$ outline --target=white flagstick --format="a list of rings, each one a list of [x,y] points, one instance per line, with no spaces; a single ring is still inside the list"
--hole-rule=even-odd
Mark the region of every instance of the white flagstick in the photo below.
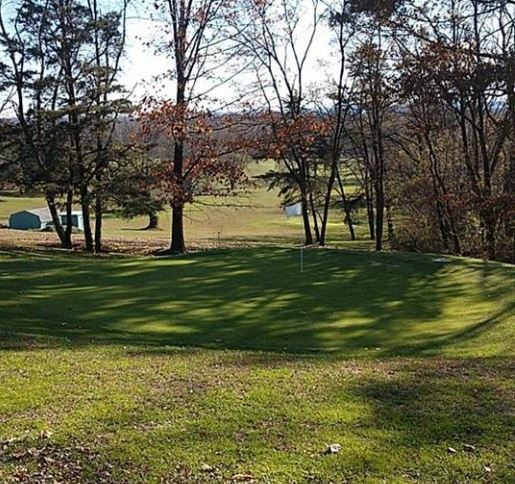
[[[302,216],[302,208],[300,203],[295,203],[297,204],[285,205],[283,206],[283,210],[284,210],[287,218],[298,216]],[[303,236],[301,236],[300,243],[300,273],[304,273],[304,249]]]
[[[300,257],[300,273],[303,273],[304,267],[304,245],[301,239]]]

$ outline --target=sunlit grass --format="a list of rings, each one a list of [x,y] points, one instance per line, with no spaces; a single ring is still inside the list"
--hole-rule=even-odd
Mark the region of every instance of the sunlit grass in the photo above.
[[[178,257],[88,257],[80,254],[10,251],[0,252],[0,482],[44,482],[89,483],[198,483],[221,482],[300,483],[401,483],[512,482],[515,447],[513,441],[515,282],[515,266],[454,257],[328,249],[304,251],[304,273],[300,273],[299,250],[290,247],[297,242],[298,220],[285,221],[279,208],[277,212],[268,219],[244,215],[234,221],[233,241],[238,240],[237,225],[247,223],[241,235],[247,241],[253,236],[248,227],[270,234],[278,227],[273,243],[291,246],[197,252]],[[126,240],[126,222],[108,219],[105,227]],[[217,227],[203,227],[204,222],[196,224],[199,241]],[[343,446],[337,455],[324,455],[328,443]],[[143,237],[159,237],[166,233],[135,232]]]
[[[430,255],[380,254],[334,250],[307,250],[304,255],[304,272],[300,273],[299,250],[262,248],[197,253],[177,258],[115,258],[90,259],[74,256],[6,255],[0,259],[2,331],[6,336],[38,338],[65,337],[78,342],[96,341],[141,344],[196,345],[219,348],[338,352],[361,355],[370,350],[383,355],[438,353],[467,355],[472,344],[475,355],[508,355],[510,347],[511,326],[515,305],[513,285],[515,270],[513,266],[456,258],[441,259]]]
[[[12,476],[28,476],[25,481],[34,483],[42,471],[63,482],[155,483],[162,482],[238,482],[242,473],[259,482],[285,483],[294,482],[435,482],[510,482],[513,470],[510,407],[513,394],[512,370],[505,360],[398,359],[353,361],[342,358],[230,351],[88,345],[81,348],[58,348],[4,351],[0,360],[0,439],[19,439],[6,445],[0,457],[0,480],[7,483]],[[323,454],[328,444],[339,443],[343,449],[336,455]],[[457,454],[449,454],[448,447],[456,448]],[[467,445],[474,445],[474,451],[465,451]]]
[[[263,184],[253,184],[248,187],[242,188],[238,196],[227,198],[199,197],[194,205],[187,205],[185,209],[185,232],[188,245],[195,247],[214,247],[240,245],[299,245],[304,238],[301,217],[286,218],[276,191],[268,191]],[[108,246],[119,245],[141,247],[143,252],[146,245],[155,250],[160,247],[166,247],[170,238],[170,211],[167,209],[159,213],[159,230],[145,231],[148,221],[145,217],[137,217],[129,221],[109,212],[105,214],[103,234]],[[56,243],[57,239],[56,234],[42,233],[31,231],[20,231],[0,230],[0,246],[21,246]],[[17,196],[1,195],[0,200],[0,224],[7,225],[10,214],[22,210],[46,207],[45,200],[40,196]],[[342,222],[343,215],[339,209],[333,208],[328,226],[328,243],[339,245],[350,243],[347,229]],[[363,213],[356,217],[356,231],[363,247],[369,245]],[[250,178],[273,167],[273,161],[250,165],[249,171]],[[74,234],[75,241],[82,241],[82,234]]]

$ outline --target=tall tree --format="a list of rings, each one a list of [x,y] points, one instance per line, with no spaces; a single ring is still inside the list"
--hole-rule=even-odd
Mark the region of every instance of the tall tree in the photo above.
[[[8,145],[19,175],[17,181],[27,188],[40,188],[43,192],[62,246],[69,249],[72,245],[70,231],[63,228],[59,214],[58,197],[65,194],[68,201],[73,197],[72,181],[64,160],[68,159],[68,151],[64,139],[62,125],[62,114],[59,110],[59,81],[60,71],[54,72],[47,59],[52,55],[52,50],[44,31],[49,26],[49,2],[27,0],[18,5],[11,14],[4,2],[0,2],[0,39],[6,62],[2,71],[2,85],[13,92],[9,99],[9,105],[15,117],[15,122],[6,122],[3,132],[4,140]]]
[[[235,195],[241,184],[246,181],[245,166],[241,159],[241,154],[249,142],[248,133],[239,131],[239,120],[231,115],[214,115],[208,112],[190,109],[185,111],[174,102],[157,102],[151,107],[147,106],[139,117],[140,127],[139,140],[142,147],[147,147],[147,156],[153,157],[148,175],[147,193],[140,192],[140,197],[148,201],[157,200],[175,207],[197,202],[200,196],[223,197]],[[176,168],[177,144],[183,145],[181,176],[177,175]],[[149,190],[156,194],[151,198]]]
[[[88,15],[91,20],[90,30],[94,47],[93,68],[89,76],[91,88],[90,98],[91,108],[91,125],[89,129],[93,135],[92,147],[90,150],[92,158],[91,174],[89,184],[93,185],[92,190],[94,198],[95,228],[94,236],[95,252],[102,252],[102,225],[106,194],[105,187],[109,172],[112,168],[116,171],[116,162],[125,157],[126,150],[121,147],[115,134],[120,115],[128,112],[132,109],[126,93],[119,80],[121,71],[121,59],[125,51],[126,35],[126,17],[130,0],[122,0],[118,10],[104,10],[101,0],[87,0]],[[132,145],[129,140],[126,146]]]
[[[127,105],[117,82],[120,71],[120,59],[124,48],[126,0],[118,11],[103,11],[100,0],[24,0],[15,10],[13,19],[8,24],[4,10],[1,10],[0,29],[2,45],[11,63],[4,73],[4,82],[15,89],[12,107],[17,119],[20,165],[33,181],[43,186],[54,224],[63,246],[71,247],[71,223],[62,225],[58,210],[59,198],[64,196],[67,218],[70,222],[74,195],[78,193],[84,220],[84,233],[87,250],[93,251],[95,247],[90,212],[94,182],[99,183],[107,161],[107,153],[113,141],[112,135],[118,114]],[[101,211],[98,211],[96,249],[101,250]]]
[[[423,83],[422,89],[429,90],[433,96],[432,106],[440,106],[438,111],[432,110],[433,126],[436,121],[434,114],[444,110],[444,115],[440,118],[460,142],[453,162],[460,170],[453,170],[463,182],[453,188],[453,193],[443,193],[442,177],[435,173],[434,177],[438,179],[437,208],[452,196],[468,214],[470,230],[478,220],[477,232],[481,235],[484,252],[488,257],[496,258],[499,238],[503,240],[515,200],[509,191],[513,153],[513,143],[509,135],[513,133],[513,50],[515,5],[507,1],[455,0],[451,2],[434,2],[430,5],[417,5],[404,16],[403,29],[410,37],[409,45],[403,45],[404,69],[408,74],[410,96]],[[431,159],[439,161],[432,137],[427,135],[421,140]],[[452,230],[455,251],[459,250],[455,226]],[[440,223],[441,231],[446,231],[445,226]],[[447,214],[446,219],[453,225]]]
[[[375,246],[377,251],[382,250],[385,215],[390,213],[389,200],[386,191],[387,160],[388,152],[386,147],[388,115],[395,102],[395,91],[392,80],[392,63],[391,59],[392,49],[391,32],[388,21],[403,2],[398,0],[382,0],[378,2],[364,2],[351,0],[349,8],[351,20],[358,30],[359,34],[352,53],[350,76],[354,79],[356,88],[352,101],[352,115],[356,135],[350,138],[354,144],[354,152],[359,153],[363,164],[364,182],[371,238],[375,239]],[[389,233],[392,233],[392,224],[389,220]]]
[[[163,105],[167,110],[173,106],[173,124],[176,130],[174,137],[174,149],[168,183],[175,191],[169,198],[172,210],[172,218],[170,250],[173,253],[185,252],[184,219],[184,206],[186,202],[183,195],[188,191],[187,182],[187,170],[185,160],[188,138],[186,134],[189,113],[200,103],[206,99],[213,86],[224,82],[224,72],[221,79],[217,74],[217,67],[228,57],[228,46],[225,26],[229,14],[230,2],[222,0],[161,0],[152,2],[155,13],[163,23],[163,38],[156,39],[156,50],[170,58],[172,65],[165,75],[174,81],[174,92],[172,96],[166,96],[167,100]]]
[[[337,2],[324,2],[327,9],[327,20],[331,31],[335,54],[335,60],[331,59],[331,64],[336,73],[330,81],[327,94],[329,101],[324,100],[321,104],[321,110],[324,116],[328,117],[328,139],[326,145],[327,156],[329,165],[329,174],[323,202],[323,209],[321,221],[320,240],[320,245],[325,245],[329,211],[332,201],[332,196],[335,182],[337,182],[339,195],[341,199],[341,204],[345,214],[345,220],[348,226],[351,239],[355,240],[355,233],[352,218],[351,207],[340,170],[346,147],[346,127],[347,119],[351,105],[350,101],[351,87],[352,83],[348,80],[348,51],[357,28],[352,15],[352,3],[347,0],[341,0]]]
[[[357,89],[353,101],[353,114],[357,135],[355,139],[357,143],[356,147],[361,156],[366,174],[367,190],[367,196],[375,202],[373,206],[375,215],[373,223],[375,230],[374,237],[377,251],[382,249],[386,201],[385,186],[387,153],[385,148],[386,124],[388,111],[392,105],[391,92],[387,83],[386,62],[385,54],[380,43],[376,44],[371,39],[354,52],[354,68],[353,75],[356,79]],[[380,39],[383,35],[378,33]]]

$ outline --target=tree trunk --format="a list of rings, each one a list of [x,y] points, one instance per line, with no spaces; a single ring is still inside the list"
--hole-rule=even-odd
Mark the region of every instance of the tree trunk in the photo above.
[[[82,185],[80,190],[81,202],[81,206],[83,218],[84,228],[84,234],[86,251],[90,252],[94,252],[94,242],[92,230],[91,225],[90,213],[89,198],[89,194],[88,190],[86,186]]]
[[[315,235],[316,242],[319,243],[321,238],[320,233],[318,221],[317,217],[317,213],[313,198],[312,190],[310,188],[309,201],[313,222],[313,224]]]
[[[66,238],[69,242],[71,247],[72,234],[73,226],[71,222],[72,218],[73,198],[73,189],[69,188],[68,190],[66,204],[66,218],[67,222],[65,230]]]
[[[332,163],[330,175],[328,181],[327,188],[324,200],[323,214],[322,217],[320,233],[319,242],[321,246],[325,246],[326,233],[328,221],[329,211],[331,196],[333,188],[336,175],[337,168],[335,162]]]
[[[381,179],[378,179],[375,186],[376,202],[376,211],[375,228],[376,230],[375,235],[376,247],[375,245],[376,251],[381,251],[382,249],[383,230],[384,218],[384,207],[385,209],[384,197],[383,184]]]
[[[369,228],[370,240],[375,240],[375,220],[373,196],[373,191],[372,186],[367,179],[365,183],[366,188],[365,192],[366,200],[367,214],[368,224]]]
[[[484,218],[482,224],[484,229],[485,235],[485,247],[487,256],[489,260],[494,260],[496,257],[496,225],[494,220],[493,222],[491,215],[487,214]]]
[[[394,228],[392,212],[390,204],[387,204],[386,209],[387,221],[387,225],[388,241],[391,243],[393,241],[394,235]]]
[[[508,102],[509,112],[511,113],[510,120],[510,128],[508,138],[510,140],[508,154],[508,166],[505,189],[506,193],[511,197],[515,197],[515,53],[511,52],[509,55],[507,74],[508,82],[507,90],[508,94]],[[506,222],[506,232],[508,237],[512,239],[512,263],[515,263],[515,221],[508,218]]]
[[[103,217],[103,205],[102,201],[101,194],[97,193],[95,200],[95,232],[94,236],[95,250],[96,253],[100,253],[103,249],[102,244],[102,239]]]
[[[435,199],[435,211],[440,234],[444,248],[447,252],[449,249],[449,236],[447,227],[444,216],[443,204],[440,199],[440,194],[433,174],[433,191]]]
[[[351,240],[354,241],[356,240],[356,236],[353,224],[352,217],[351,209],[348,203],[344,186],[339,172],[337,170],[337,176],[343,207],[344,212],[345,214],[345,218],[344,222],[346,223],[348,227]]]
[[[172,207],[171,243],[170,248],[170,252],[174,254],[183,253],[186,251],[184,239],[183,212],[184,206],[183,204],[179,204]]]
[[[303,193],[301,203],[302,201],[302,214],[304,230],[305,239],[304,243],[306,246],[313,245],[313,239],[311,231],[309,216],[308,209],[308,204],[307,197],[305,193]]]
[[[183,141],[177,141],[174,146],[174,164],[173,168],[174,172],[175,182],[179,187],[177,189],[178,193],[174,195],[174,200],[172,204],[172,219],[171,236],[170,253],[184,253],[186,249],[184,238],[184,226],[183,222],[184,202],[184,193],[181,193],[183,189],[183,174],[184,152],[184,145]],[[178,95],[178,99],[182,99],[182,97]]]
[[[50,193],[46,193],[46,200],[52,219],[53,224],[60,241],[61,247],[67,249],[71,249],[72,247],[71,238],[67,236],[66,232],[63,227],[55,201],[55,196]]]
[[[157,211],[153,210],[148,213],[148,215],[149,221],[147,226],[143,229],[146,230],[154,230],[158,229],[159,219]]]

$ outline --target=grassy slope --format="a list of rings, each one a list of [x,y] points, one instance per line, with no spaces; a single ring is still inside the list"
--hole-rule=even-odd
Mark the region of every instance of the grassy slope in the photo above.
[[[515,267],[463,259],[397,254],[373,254],[334,250],[306,251],[306,273],[298,274],[298,251],[283,249],[252,249],[193,254],[177,258],[91,259],[79,256],[5,254],[0,257],[0,334],[3,348],[0,363],[0,440],[13,437],[21,439],[0,447],[0,481],[29,475],[29,482],[37,482],[36,473],[47,473],[67,482],[226,482],[242,478],[236,474],[251,474],[261,482],[509,482],[513,474],[513,340]],[[329,456],[320,454],[333,441],[344,446],[340,454]],[[477,447],[472,453],[463,451],[464,443]],[[449,445],[457,449],[457,455],[447,453]],[[190,344],[216,349],[191,349]],[[211,471],[202,471],[202,464],[213,466]]]
[[[348,354],[361,354],[368,349],[380,355],[442,352],[446,354],[508,355],[510,320],[515,310],[514,290],[515,268],[507,265],[487,264],[473,260],[404,254],[377,254],[327,249],[304,251],[305,273],[299,274],[299,250],[261,248],[199,253],[176,258],[126,258],[90,259],[75,256],[41,255],[4,256],[0,260],[1,279],[0,310],[7,325],[1,328],[16,337],[59,336],[86,343],[91,340],[135,344],[165,344],[295,351],[344,351]]]

